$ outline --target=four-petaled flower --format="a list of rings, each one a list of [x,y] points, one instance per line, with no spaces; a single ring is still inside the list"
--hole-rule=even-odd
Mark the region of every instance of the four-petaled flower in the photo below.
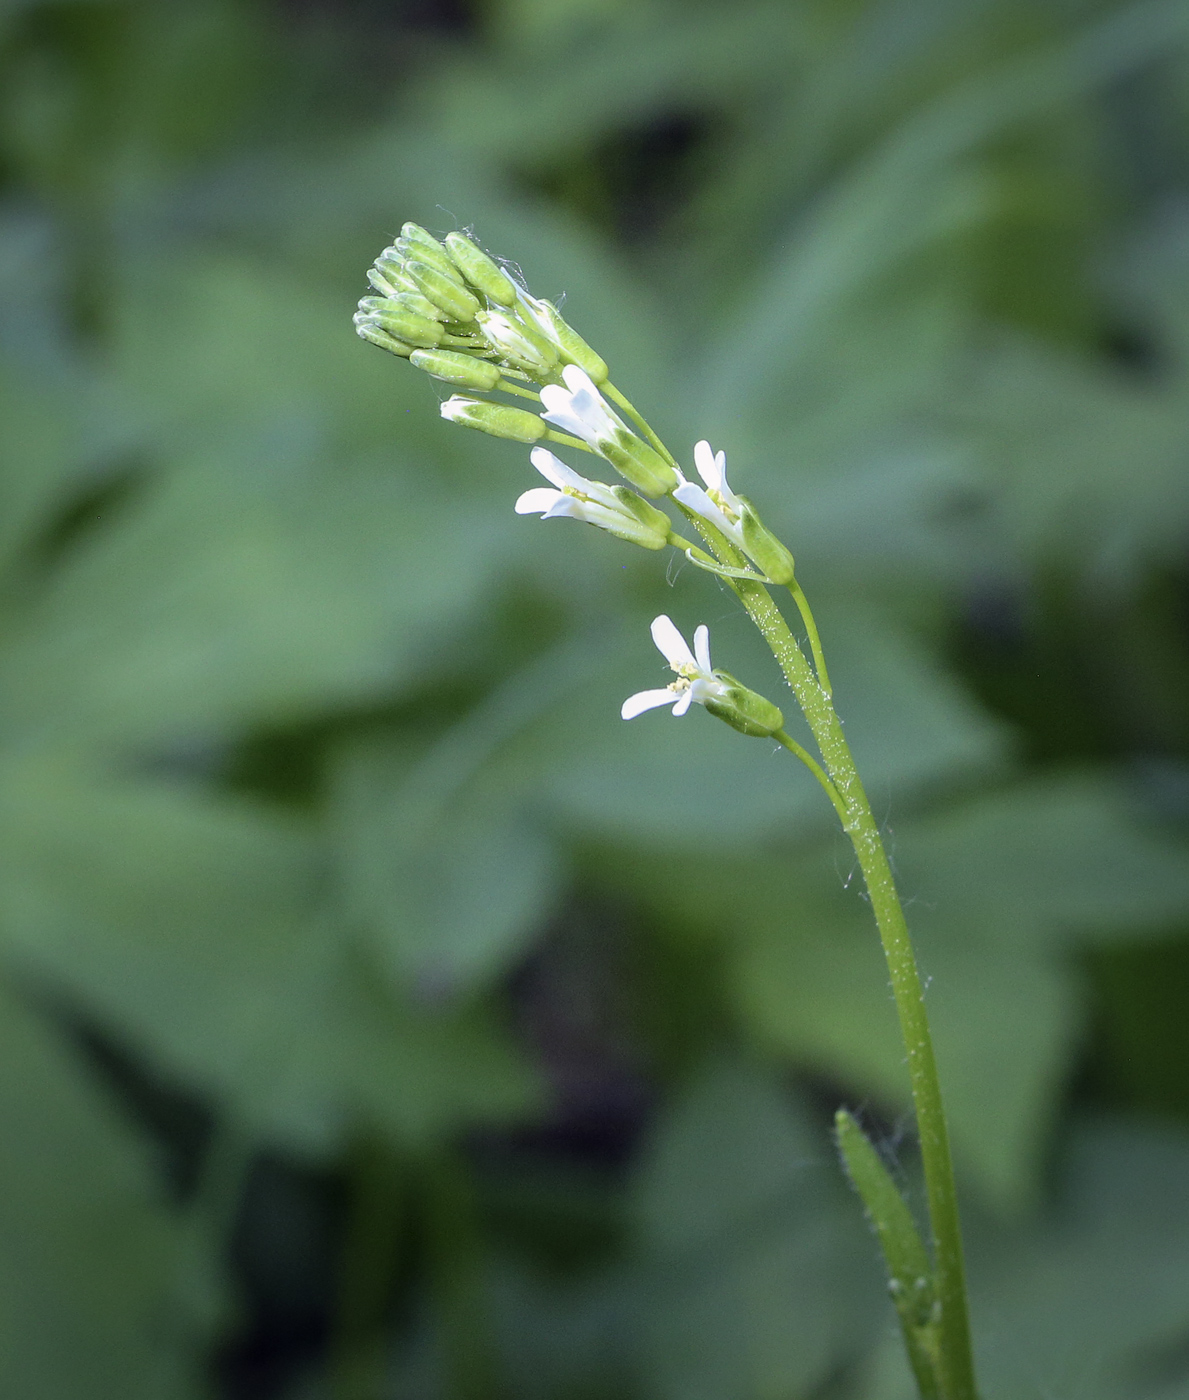
[[[616,488],[584,478],[545,448],[537,447],[530,454],[533,465],[552,484],[552,488],[539,487],[523,492],[514,505],[518,514],[538,513],[544,518],[568,517],[589,523],[629,541],[650,549],[661,549],[667,544],[671,528],[669,517],[622,487]]]
[[[707,440],[697,442],[694,450],[695,464],[706,489],[684,479],[673,491],[674,497],[689,509],[714,526],[737,548],[744,549],[744,542],[741,521],[744,509],[742,502],[729,487],[726,478],[726,456],[723,450],[715,454]]]
[[[621,717],[627,721],[653,708],[671,704],[674,716],[684,715],[692,703],[722,702],[729,697],[730,688],[713,673],[710,659],[708,628],[701,624],[694,633],[694,648],[692,652],[673,622],[667,615],[659,615],[651,625],[652,639],[679,678],[666,688],[643,691],[629,697],[621,707]]]
[[[543,419],[586,443],[592,450],[599,451],[601,445],[618,442],[621,435],[629,433],[625,425],[611,410],[586,372],[576,365],[568,363],[561,373],[566,386],[546,385],[540,389],[540,399],[546,411],[540,415]]]

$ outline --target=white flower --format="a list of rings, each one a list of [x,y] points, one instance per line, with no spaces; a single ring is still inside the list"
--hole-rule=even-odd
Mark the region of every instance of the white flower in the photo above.
[[[521,494],[514,507],[518,514],[540,513],[542,519],[567,517],[590,523],[619,537],[652,549],[661,549],[667,544],[672,524],[667,516],[625,490],[622,499],[610,486],[584,478],[545,448],[537,447],[530,454],[533,465],[552,485],[552,489],[543,487],[533,488]]]
[[[672,621],[666,614],[654,619],[651,628],[653,640],[679,678],[664,689],[647,690],[630,696],[621,707],[621,717],[627,721],[653,708],[671,704],[674,716],[684,715],[692,703],[704,704],[709,700],[724,700],[729,694],[729,687],[713,674],[709,649],[708,628],[702,624],[694,633],[694,648],[692,652]]]
[[[715,527],[739,549],[745,548],[740,520],[743,513],[742,501],[729,488],[726,478],[726,452],[714,453],[708,441],[702,439],[694,448],[695,464],[706,489],[683,479],[673,493],[674,497],[689,509]]]
[[[561,371],[566,387],[545,384],[540,391],[540,399],[546,410],[540,416],[546,421],[580,439],[593,449],[598,450],[601,443],[618,442],[621,434],[628,431],[623,423],[610,409],[587,373],[577,365],[569,364]]]

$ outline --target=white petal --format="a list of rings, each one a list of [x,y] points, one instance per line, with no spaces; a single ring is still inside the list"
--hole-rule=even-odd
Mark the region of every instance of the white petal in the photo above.
[[[629,720],[649,710],[674,703],[674,692],[668,689],[662,690],[650,690],[634,694],[624,701],[621,710],[621,718]]]
[[[700,476],[708,489],[717,490],[721,489],[722,471],[725,464],[725,453],[719,453],[716,457],[708,440],[701,440],[695,446],[694,451],[695,465]]]
[[[533,466],[558,489],[568,486],[580,490],[585,483],[584,479],[547,449],[537,446],[530,452],[530,459]]]
[[[695,659],[684,639],[668,615],[660,615],[651,623],[651,633],[655,644],[675,671],[680,671],[681,667],[697,670]]]
[[[693,483],[688,482],[675,488],[673,496],[700,517],[712,524],[732,542],[742,546],[742,536],[738,525],[731,522],[717,504],[713,502],[702,488]]]
[[[555,499],[545,514],[543,518],[572,518],[584,521],[589,521],[589,504],[573,496],[562,493],[555,493]]]
[[[712,672],[712,668],[709,649],[709,634],[707,625],[700,625],[696,630],[694,636],[694,651],[699,671],[708,675]]]
[[[679,717],[684,715],[688,710],[695,697],[693,689],[691,688],[684,691],[680,696],[672,711],[673,715]]]
[[[540,392],[540,398],[547,411],[539,415],[546,421],[578,437],[584,441],[588,440],[589,432],[584,422],[574,411],[572,396],[558,385],[545,385]]]
[[[690,688],[686,693],[693,703],[704,704],[711,699],[724,698],[727,692],[727,687],[720,681],[711,677],[698,677],[692,681]]]
[[[517,514],[548,513],[559,499],[566,499],[560,492],[547,488],[542,487],[531,489],[521,494],[515,504],[515,510]]]
[[[601,400],[601,396],[587,373],[576,364],[567,364],[562,371],[562,378],[572,394],[587,393],[597,400]]]

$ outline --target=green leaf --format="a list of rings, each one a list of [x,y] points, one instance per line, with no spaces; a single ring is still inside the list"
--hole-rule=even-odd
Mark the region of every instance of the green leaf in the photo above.
[[[754,1066],[724,1060],[704,1067],[664,1115],[641,1165],[639,1183],[639,1245],[647,1286],[644,1357],[652,1391],[663,1397],[696,1395],[711,1400],[760,1395],[800,1396],[812,1391],[869,1331],[878,1315],[878,1273],[868,1265],[871,1248],[853,1205],[839,1188],[824,1128],[815,1133],[773,1076]]]
[[[49,1029],[6,985],[0,986],[0,1308],[0,1366],[11,1394],[34,1400],[185,1400],[198,1394],[194,1357],[186,1352],[199,1344],[179,1308],[179,1230],[150,1178],[144,1149]]]

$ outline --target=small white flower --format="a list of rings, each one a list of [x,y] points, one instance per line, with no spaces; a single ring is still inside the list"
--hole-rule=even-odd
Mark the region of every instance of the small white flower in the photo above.
[[[695,630],[693,652],[667,614],[656,617],[651,625],[652,639],[679,678],[666,688],[640,692],[629,697],[621,707],[621,717],[627,721],[653,708],[671,704],[674,716],[684,715],[692,703],[704,704],[709,700],[722,700],[729,695],[729,688],[713,674],[709,649],[708,628],[703,624]]]
[[[689,509],[715,527],[740,550],[744,548],[740,518],[743,512],[742,502],[729,488],[726,477],[726,452],[714,453],[708,441],[702,439],[694,448],[695,465],[707,489],[683,479],[673,493],[674,497]]]
[[[594,450],[598,450],[600,443],[619,441],[619,435],[627,431],[626,427],[610,409],[587,373],[577,365],[569,364],[561,371],[566,387],[545,384],[540,391],[540,399],[546,410],[540,416],[546,421],[581,440]]]
[[[545,448],[537,447],[530,454],[533,465],[552,485],[552,489],[543,487],[533,488],[521,494],[514,507],[518,514],[540,513],[542,519],[566,517],[590,523],[619,537],[651,549],[664,548],[672,526],[667,516],[635,498],[629,498],[637,509],[633,513],[605,483],[585,479]]]

